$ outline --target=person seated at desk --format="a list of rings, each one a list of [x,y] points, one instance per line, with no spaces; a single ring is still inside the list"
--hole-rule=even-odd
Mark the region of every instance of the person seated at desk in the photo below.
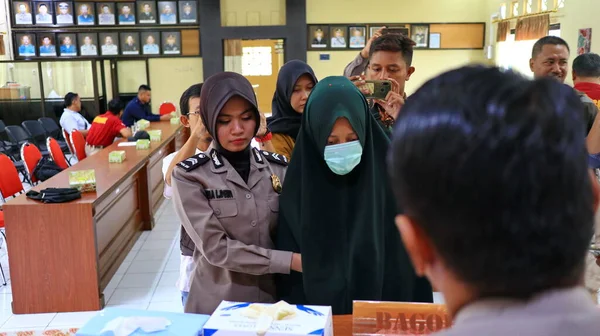
[[[122,123],[119,117],[122,116],[124,105],[119,99],[112,99],[108,105],[108,111],[105,113],[96,117],[93,121],[87,135],[86,140],[85,151],[87,156],[95,154],[113,143],[116,137],[120,136],[126,138],[132,136],[132,131]]]
[[[151,122],[155,121],[168,120],[171,118],[171,114],[160,115],[154,114],[151,112],[149,103],[151,99],[151,88],[146,85],[141,85],[138,90],[137,97],[130,101],[127,105],[121,118],[126,127],[131,127],[136,121],[144,119]]]
[[[80,114],[81,108],[81,101],[79,95],[76,93],[70,92],[65,95],[64,102],[66,107],[60,119],[60,124],[63,129],[70,134],[73,130],[77,130],[85,137],[87,136],[89,129],[90,125],[88,121]]]

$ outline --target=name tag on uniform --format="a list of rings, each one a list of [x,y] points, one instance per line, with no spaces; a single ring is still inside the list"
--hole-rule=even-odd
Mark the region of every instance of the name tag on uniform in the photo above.
[[[233,192],[230,190],[220,190],[206,189],[204,192],[206,197],[208,200],[215,199],[233,199]]]

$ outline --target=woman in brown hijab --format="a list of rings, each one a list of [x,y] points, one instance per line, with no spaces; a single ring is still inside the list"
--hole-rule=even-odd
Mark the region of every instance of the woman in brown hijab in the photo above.
[[[283,251],[274,250],[273,238],[278,220],[279,198],[288,161],[283,156],[251,148],[251,141],[258,131],[260,118],[255,94],[249,81],[237,73],[225,72],[210,77],[203,85],[200,102],[201,117],[214,141],[205,153],[201,153],[179,163],[172,175],[173,197],[176,210],[184,227],[196,246],[194,253],[195,269],[185,309],[186,313],[212,314],[222,300],[248,302],[275,302],[274,273],[289,274],[291,270],[301,271],[301,259],[299,254]]]

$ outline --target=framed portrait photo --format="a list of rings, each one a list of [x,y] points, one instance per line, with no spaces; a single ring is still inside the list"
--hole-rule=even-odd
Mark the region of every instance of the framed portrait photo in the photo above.
[[[177,9],[175,1],[158,1],[159,20],[159,24],[164,25],[177,24]]]
[[[157,32],[142,32],[141,34],[142,54],[145,55],[160,55],[160,34]]]
[[[162,32],[162,40],[163,54],[168,55],[176,55],[181,54],[181,33],[177,31],[171,32]]]
[[[96,3],[96,11],[98,18],[98,25],[115,25],[116,20],[115,19],[115,5],[112,3]]]
[[[95,25],[95,17],[94,13],[95,9],[93,3],[87,2],[76,2],[75,5],[77,16],[77,25]]]
[[[38,44],[39,46],[39,57],[55,57],[57,56],[55,40],[55,35],[52,33],[42,33],[37,35],[39,40]]]
[[[36,38],[35,34],[31,33],[24,33],[22,34],[16,34],[15,36],[17,48],[18,56],[23,57],[30,57],[36,55]]]
[[[349,27],[349,47],[355,49],[361,49],[365,47],[366,43],[366,38],[367,30],[366,26],[353,26]]]
[[[325,25],[310,25],[308,31],[308,37],[309,49],[324,49],[329,47],[329,26]]]
[[[198,23],[197,14],[197,1],[188,1],[184,0],[179,2],[179,17],[180,23]]]
[[[376,24],[372,25],[369,25],[369,32],[368,39],[375,35],[375,34],[378,30],[383,29],[386,27],[384,24]]]
[[[118,19],[118,24],[121,25],[133,25],[136,23],[135,12],[135,3],[131,2],[126,2],[128,3],[118,3],[117,5]]]
[[[99,44],[101,45],[100,49],[101,55],[106,56],[113,56],[119,54],[119,44],[118,33],[114,32],[109,33],[99,33]]]
[[[33,19],[31,7],[31,3],[27,1],[17,1],[13,3],[13,9],[14,13],[15,25],[33,25]]]
[[[416,43],[415,48],[429,48],[429,24],[411,24],[411,33],[410,38]]]
[[[77,56],[77,42],[76,35],[72,33],[61,33],[57,35],[57,43],[59,47],[60,56]]]
[[[120,39],[121,55],[140,55],[139,48],[139,34],[136,32],[121,32],[120,35]]]
[[[347,26],[331,26],[330,29],[330,44],[331,48],[342,49],[343,47],[343,49],[347,48],[347,30],[348,32]]]
[[[143,24],[156,24],[157,20],[157,16],[156,3],[153,1],[142,1],[137,3],[138,5],[137,18],[138,16],[138,23]]]
[[[430,33],[429,38],[429,48],[432,49],[439,49],[441,46],[441,34],[439,33]]]
[[[56,10],[55,9],[56,17],[56,23],[65,25],[68,24],[70,25],[74,23],[73,18],[72,3],[70,2],[66,2],[63,1],[59,2],[55,2]]]
[[[34,2],[35,20],[35,25],[53,25],[53,14],[54,10],[51,2]]]
[[[79,33],[78,36],[79,48],[79,52],[81,56],[98,56],[98,38],[96,33]]]

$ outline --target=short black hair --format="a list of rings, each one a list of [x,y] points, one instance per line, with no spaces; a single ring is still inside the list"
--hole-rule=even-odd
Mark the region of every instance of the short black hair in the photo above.
[[[65,107],[68,107],[72,105],[74,100],[80,96],[76,93],[70,92],[65,95],[64,100]]]
[[[573,62],[572,69],[573,67],[573,72],[576,76],[585,77],[600,77],[600,55],[593,53],[586,53],[578,56]]]
[[[112,99],[108,104],[108,111],[112,113],[114,115],[119,115],[120,112],[124,109],[125,105],[121,100],[117,99]]]
[[[47,7],[47,5],[43,3],[39,5],[38,8],[41,8],[42,6]]]
[[[181,114],[186,116],[190,113],[189,108],[189,100],[193,98],[199,98],[201,95],[201,91],[203,84],[204,83],[199,83],[191,86],[187,89],[185,90],[180,99],[179,103]]]
[[[146,91],[151,91],[151,89],[148,85],[142,84],[144,85],[140,85],[138,89],[138,93]]]
[[[547,78],[530,81],[515,73],[493,68],[471,66],[451,71],[428,82],[408,99],[396,123],[388,165],[399,208],[423,230],[448,268],[480,297],[503,297],[526,299],[545,290],[575,286],[582,280],[587,252],[593,232],[595,208],[592,182],[588,171],[582,103],[572,88]]]
[[[379,51],[400,52],[402,55],[407,65],[411,67],[413,56],[413,48],[416,43],[408,37],[404,35],[400,34],[395,34],[391,33],[389,34],[385,34],[375,39],[371,44],[369,52],[369,58],[371,58],[374,53]]]
[[[537,41],[534,45],[532,49],[532,58],[536,58],[541,52],[544,46],[547,45],[564,45],[570,53],[570,49],[568,43],[563,39],[559,37],[553,36],[545,36]]]

